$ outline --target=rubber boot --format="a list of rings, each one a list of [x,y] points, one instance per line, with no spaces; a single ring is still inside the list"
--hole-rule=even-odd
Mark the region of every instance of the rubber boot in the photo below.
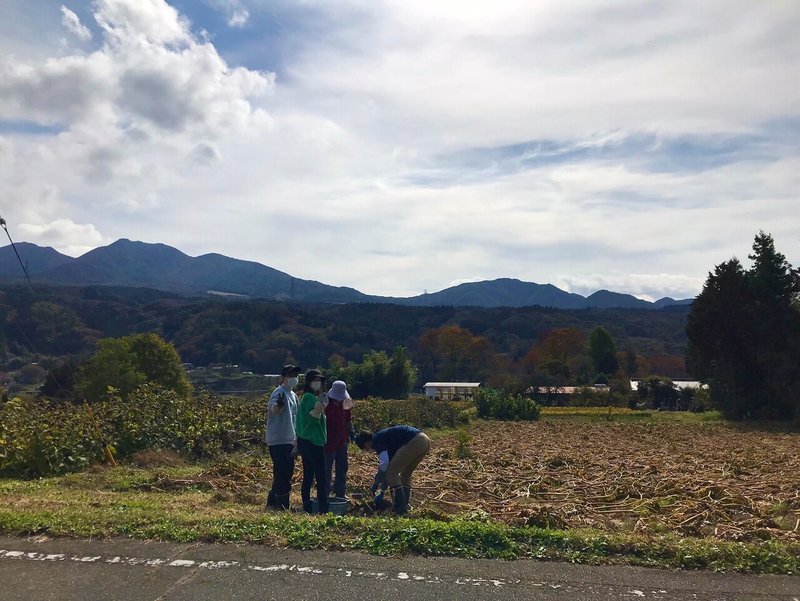
[[[304,499],[303,504],[303,511],[308,514],[312,514],[313,512],[313,508],[312,504],[310,500],[306,501]]]
[[[412,488],[409,486],[403,486],[405,495],[405,499],[407,507],[409,506],[411,501],[412,495]]]
[[[398,515],[405,515],[408,510],[408,504],[404,487],[402,486],[392,487],[393,507],[394,513]]]
[[[287,493],[283,495],[275,495],[275,508],[286,511],[290,509],[290,493]]]
[[[269,509],[277,507],[276,506],[276,500],[274,492],[271,489],[268,494],[267,500],[266,502],[265,509]]]

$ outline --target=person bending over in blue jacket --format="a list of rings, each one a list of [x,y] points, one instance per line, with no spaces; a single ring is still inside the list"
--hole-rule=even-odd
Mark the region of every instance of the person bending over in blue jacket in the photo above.
[[[431,441],[421,430],[407,425],[397,425],[382,430],[374,434],[367,431],[360,432],[356,437],[356,444],[360,449],[374,452],[378,455],[379,465],[371,490],[373,495],[381,488],[380,496],[376,500],[382,499],[383,491],[387,484],[392,489],[393,509],[397,515],[406,515],[412,491],[411,480],[413,472],[430,451]]]

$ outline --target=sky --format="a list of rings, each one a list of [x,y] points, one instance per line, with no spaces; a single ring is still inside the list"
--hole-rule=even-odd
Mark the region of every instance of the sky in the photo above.
[[[800,263],[800,6],[796,0],[674,0],[667,2],[584,0],[458,0],[65,0],[4,0],[0,5],[0,212],[15,237],[76,256],[120,238],[167,243],[193,256],[213,252],[260,262],[297,276],[383,295],[413,295],[464,282],[508,277],[554,285],[584,295],[604,288],[648,298],[695,296],[713,266],[735,255],[744,260],[759,229],[769,232],[792,264]]]

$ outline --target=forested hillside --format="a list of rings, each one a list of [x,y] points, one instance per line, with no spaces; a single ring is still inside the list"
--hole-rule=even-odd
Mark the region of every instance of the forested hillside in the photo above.
[[[85,356],[94,351],[97,339],[139,332],[156,332],[175,344],[184,361],[202,365],[214,363],[242,363],[257,372],[272,373],[288,359],[306,366],[327,364],[333,359],[358,360],[369,350],[392,350],[399,345],[406,346],[416,357],[423,333],[444,326],[456,326],[488,342],[474,369],[480,373],[492,369],[492,358],[500,355],[508,361],[520,361],[543,334],[559,328],[574,328],[587,333],[600,324],[611,333],[620,351],[632,351],[654,371],[677,377],[683,376],[683,358],[686,342],[684,328],[689,307],[675,307],[659,310],[592,309],[561,310],[538,307],[512,308],[406,307],[382,304],[315,305],[260,301],[216,301],[189,299],[148,289],[102,287],[39,287],[35,294],[22,286],[0,288],[0,313],[3,325],[0,350],[6,364],[39,360],[46,365],[50,357],[72,355]]]

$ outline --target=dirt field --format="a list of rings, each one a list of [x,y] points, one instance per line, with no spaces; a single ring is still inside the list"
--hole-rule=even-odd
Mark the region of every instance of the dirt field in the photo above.
[[[800,541],[800,434],[749,430],[722,423],[545,420],[531,423],[488,422],[472,425],[467,432],[432,432],[433,450],[414,475],[413,516],[441,519],[472,513],[474,519],[491,518],[516,526],[532,525],[551,528],[593,528],[604,531],[649,534],[671,533],[691,537],[715,537],[723,540],[756,542],[762,540]],[[212,500],[250,505],[262,504],[271,468],[261,460],[251,465],[232,462],[214,465],[197,476],[178,481],[167,479],[145,486],[150,490],[173,490],[197,487],[213,492]],[[390,510],[388,499],[380,509],[365,501],[377,464],[375,456],[351,448],[349,492],[356,501],[350,513],[367,516]],[[298,464],[292,503],[300,505],[299,485],[301,474]]]
[[[712,536],[730,540],[778,539],[800,541],[800,435],[747,431],[723,424],[638,423],[592,423],[543,421],[534,423],[489,423],[473,427],[460,451],[457,433],[435,438],[432,452],[416,476],[413,505],[418,515],[440,516],[481,510],[506,523],[559,527],[592,527],[607,531],[672,532],[687,536]],[[374,472],[374,458],[358,452],[352,454],[352,486],[366,488]]]

